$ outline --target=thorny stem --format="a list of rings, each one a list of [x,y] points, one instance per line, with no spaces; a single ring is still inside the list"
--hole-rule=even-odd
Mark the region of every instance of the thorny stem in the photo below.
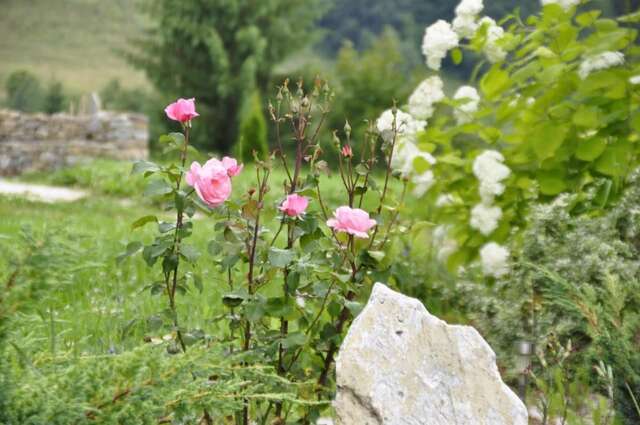
[[[253,295],[254,291],[254,276],[255,260],[260,224],[260,218],[261,212],[264,206],[264,197],[267,191],[267,185],[270,173],[270,169],[265,169],[264,174],[261,180],[260,173],[260,168],[256,168],[256,175],[259,188],[258,191],[258,202],[251,243],[249,247],[248,258],[249,256],[249,270],[247,275],[248,291],[249,295]],[[249,352],[251,339],[251,323],[248,319],[245,324],[243,350]],[[243,425],[249,425],[249,416],[248,401],[246,400],[243,408],[242,421]]]
[[[176,262],[173,270],[165,275],[165,281],[168,291],[170,306],[172,313],[174,326],[179,344],[183,352],[186,352],[186,347],[179,326],[175,302],[175,296],[178,280],[178,272],[180,260],[180,246],[181,240],[180,231],[183,226],[183,209],[178,206],[177,211],[176,222],[173,245],[173,252],[176,257]],[[184,127],[184,131],[185,141],[181,150],[180,161],[181,166],[176,183],[176,194],[180,190],[186,159],[186,154],[189,142],[189,131],[190,125],[188,122]],[[171,285],[169,281],[171,278],[171,274],[173,275]]]

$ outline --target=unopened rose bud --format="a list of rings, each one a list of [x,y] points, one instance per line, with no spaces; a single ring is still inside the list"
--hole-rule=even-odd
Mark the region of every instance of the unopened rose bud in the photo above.
[[[307,96],[304,96],[301,101],[301,107],[304,108],[308,108],[310,104],[309,100]]]
[[[340,140],[336,133],[336,131],[333,132],[333,137],[332,141],[333,141],[335,147],[339,149],[340,149]]]
[[[344,128],[344,130],[348,137],[349,136],[350,136],[352,130],[350,125],[348,121],[349,120],[346,120]]]

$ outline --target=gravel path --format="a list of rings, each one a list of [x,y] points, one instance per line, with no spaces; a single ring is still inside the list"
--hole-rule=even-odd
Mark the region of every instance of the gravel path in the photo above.
[[[80,190],[70,189],[62,187],[49,186],[9,181],[0,179],[0,194],[24,197],[32,200],[51,203],[58,202],[71,202],[86,197],[88,193]]]

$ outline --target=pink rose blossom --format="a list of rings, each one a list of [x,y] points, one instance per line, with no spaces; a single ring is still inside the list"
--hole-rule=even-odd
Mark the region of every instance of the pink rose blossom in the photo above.
[[[180,98],[176,102],[172,103],[165,108],[165,112],[168,118],[183,123],[185,123],[200,115],[195,111],[195,98],[187,99]]]
[[[327,220],[327,225],[338,232],[345,232],[358,238],[368,238],[367,232],[377,224],[375,220],[369,218],[369,214],[365,211],[361,209],[353,209],[347,206],[340,206],[334,213],[334,218]]]
[[[230,196],[232,187],[230,178],[227,170],[220,160],[212,158],[202,166],[197,162],[192,163],[190,169],[186,174],[186,180],[187,184],[193,187],[200,199],[210,207],[216,207],[224,203]]]
[[[230,177],[233,177],[237,175],[241,172],[243,168],[243,164],[238,165],[237,160],[233,158],[228,157],[224,156],[221,161],[227,172]]]
[[[353,152],[351,146],[347,145],[346,145],[342,147],[341,152],[343,156],[349,158],[353,156]]]
[[[284,213],[291,217],[298,217],[304,213],[309,203],[308,199],[306,197],[295,194],[289,194],[279,208]]]

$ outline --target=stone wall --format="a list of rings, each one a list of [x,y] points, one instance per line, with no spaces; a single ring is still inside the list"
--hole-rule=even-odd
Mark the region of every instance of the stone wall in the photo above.
[[[91,115],[47,114],[31,114],[0,109],[0,175],[15,175],[26,171],[49,170],[99,157],[127,160],[148,158],[148,119],[142,114],[101,111]]]

